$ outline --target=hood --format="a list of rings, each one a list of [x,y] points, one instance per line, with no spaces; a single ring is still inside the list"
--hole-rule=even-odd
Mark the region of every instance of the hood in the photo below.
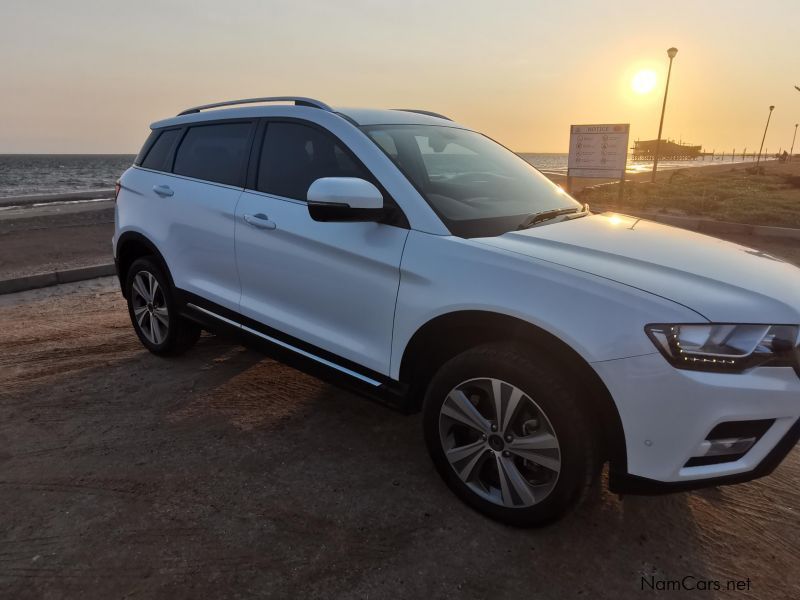
[[[713,322],[789,324],[800,324],[800,269],[785,261],[760,251],[689,231],[619,214],[604,213],[513,232],[490,238],[479,238],[472,241],[583,271],[643,290],[682,304]]]

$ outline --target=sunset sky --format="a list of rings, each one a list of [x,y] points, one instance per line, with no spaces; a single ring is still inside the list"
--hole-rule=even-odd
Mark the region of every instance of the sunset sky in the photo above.
[[[570,123],[631,122],[631,139],[655,138],[668,62],[666,48],[677,46],[663,134],[725,152],[757,151],[770,103],[776,105],[765,147],[772,151],[790,146],[795,123],[800,121],[800,67],[799,0],[657,2],[409,0],[390,2],[347,0],[314,3],[278,0],[74,1],[3,0],[0,6],[0,75],[0,153],[135,153],[146,136],[148,123],[195,104],[241,97],[294,94],[316,97],[336,106],[409,107],[435,110],[484,132],[517,151],[566,152]],[[655,86],[648,94],[634,91],[631,80],[641,71],[655,72]],[[648,73],[636,79],[641,91],[653,77]]]

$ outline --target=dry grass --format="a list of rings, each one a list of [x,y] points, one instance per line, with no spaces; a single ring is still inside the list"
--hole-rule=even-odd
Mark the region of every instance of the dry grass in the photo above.
[[[762,174],[750,174],[742,169],[704,173],[702,169],[675,170],[669,177],[652,184],[648,182],[626,182],[622,202],[618,198],[618,184],[609,184],[583,190],[575,194],[577,198],[592,205],[624,212],[660,212],[672,214],[712,218],[723,221],[763,225],[800,228],[800,161],[787,165],[772,165]]]

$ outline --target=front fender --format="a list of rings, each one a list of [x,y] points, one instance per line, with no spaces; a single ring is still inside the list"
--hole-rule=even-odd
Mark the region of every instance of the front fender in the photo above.
[[[398,378],[404,352],[415,333],[429,321],[452,312],[471,310],[496,313],[525,321],[561,340],[589,363],[655,353],[655,348],[644,332],[644,325],[653,322],[689,322],[702,320],[697,313],[672,301],[626,285],[577,270],[452,236],[438,236],[411,230],[401,263],[401,280],[397,302],[391,361],[391,377]]]

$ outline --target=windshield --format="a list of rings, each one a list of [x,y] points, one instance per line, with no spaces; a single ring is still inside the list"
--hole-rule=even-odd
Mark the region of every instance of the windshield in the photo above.
[[[529,164],[514,153],[483,135],[468,130],[436,125],[379,125],[363,127],[364,131],[393,161],[417,188],[453,234],[462,237],[482,237],[495,236],[515,229],[527,221],[532,214],[559,209],[580,209],[581,205]]]

